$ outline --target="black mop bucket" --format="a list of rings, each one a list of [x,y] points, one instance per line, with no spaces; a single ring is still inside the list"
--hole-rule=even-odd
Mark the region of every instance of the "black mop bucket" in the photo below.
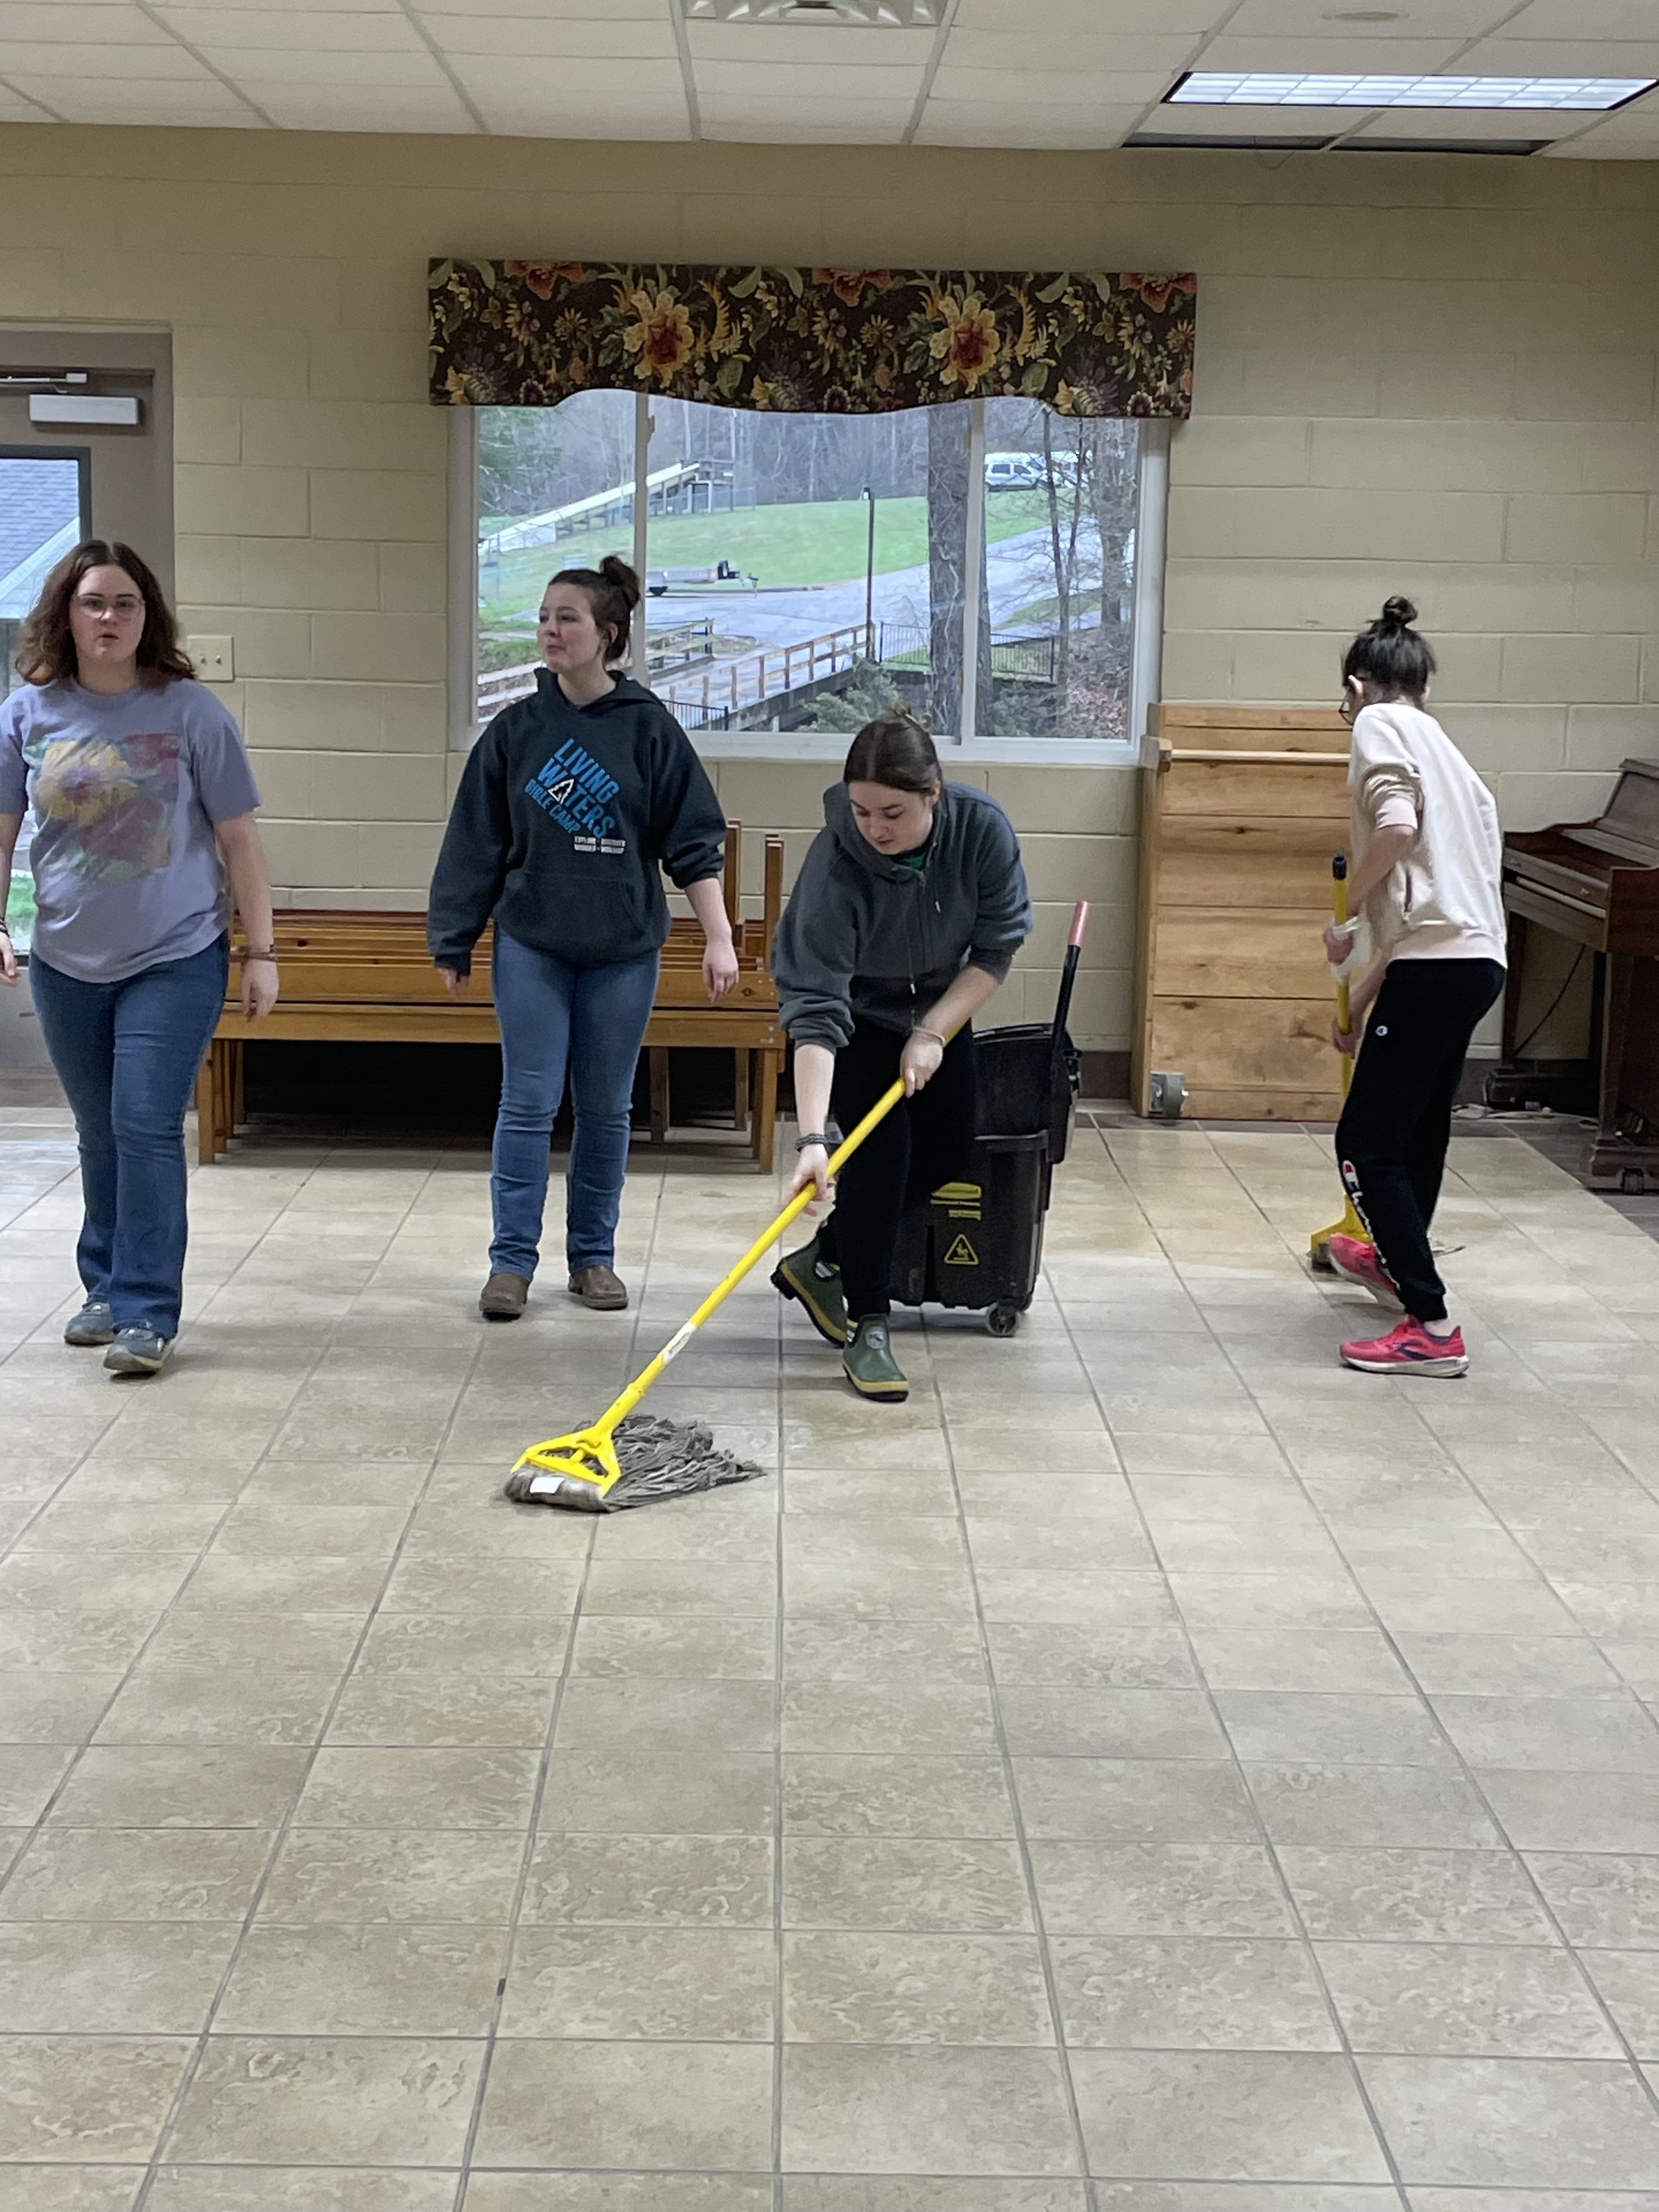
[[[910,1209],[901,1229],[896,1256],[893,1297],[906,1306],[929,1303],[984,1311],[990,1334],[1009,1336],[1031,1303],[1041,1267],[1043,1219],[1049,1201],[1053,1170],[1067,1155],[1079,1065],[1066,1026],[1089,908],[1080,902],[1074,914],[1052,1024],[1016,1024],[976,1035],[980,1094],[980,1128],[969,1177],[945,1186]]]

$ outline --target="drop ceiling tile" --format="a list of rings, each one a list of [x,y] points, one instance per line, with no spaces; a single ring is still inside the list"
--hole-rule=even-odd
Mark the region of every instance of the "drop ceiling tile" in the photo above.
[[[1186,67],[1194,43],[1188,36],[1034,35],[1024,31],[965,31],[958,27],[951,33],[941,66],[1017,72],[1051,70],[1098,75],[1173,75]]]
[[[698,64],[694,73],[700,101],[705,96],[750,100],[757,109],[773,99],[798,97],[807,102],[817,99],[849,104],[866,96],[915,100],[921,88],[923,70],[908,66],[882,71],[849,68],[793,65],[782,62],[737,64],[724,62]]]
[[[1650,34],[1645,40],[1617,41],[1600,37],[1558,41],[1518,39],[1505,35],[1483,40],[1458,58],[1458,73],[1513,76],[1638,76],[1659,75],[1659,4],[1650,19]]]
[[[1562,40],[1582,45],[1586,41],[1588,9],[1583,0],[1532,0],[1532,4],[1502,26],[1504,33],[1522,40]],[[1654,0],[1593,0],[1593,40],[1640,40],[1653,35]]]
[[[1105,36],[1180,34],[1196,39],[1226,18],[1233,0],[961,0],[951,35],[961,30],[1027,32],[1035,36],[1062,35],[1091,39]]]
[[[582,102],[611,102],[618,122],[635,106],[647,106],[655,100],[684,102],[684,82],[678,63],[575,58],[568,61],[540,57],[467,56],[450,57],[456,76],[477,97],[513,100],[520,109],[546,95],[574,106]]]
[[[42,75],[13,78],[16,88],[27,96],[34,97],[64,119],[71,122],[218,127],[260,125],[251,106],[210,76],[191,84],[153,79],[120,80]]]
[[[0,85],[0,119],[8,122],[45,122],[53,119],[49,111]]]
[[[845,124],[830,125],[742,117],[730,121],[723,116],[710,117],[699,112],[703,138],[725,143],[899,146],[908,124],[908,109],[902,118],[880,120],[866,116]]]
[[[351,7],[323,12],[313,9],[295,12],[284,5],[258,13],[225,5],[167,7],[157,11],[174,33],[198,47],[223,46],[244,49],[303,50],[319,52],[424,52],[419,34],[404,14],[374,9],[354,0]]]
[[[126,0],[0,0],[0,40],[40,41],[53,45],[76,44],[86,39],[116,38],[127,44],[167,42],[170,34]]]
[[[595,22],[602,25],[619,21],[647,21],[662,26],[667,21],[668,0],[408,0],[412,13],[418,17],[437,15],[464,15],[554,22]]]
[[[480,111],[491,136],[617,142],[638,141],[682,142],[691,137],[689,121],[683,98],[676,107],[659,102],[641,102],[626,110],[601,111],[591,102],[576,102],[567,109],[556,109],[537,102],[478,101]]]
[[[866,120],[907,122],[915,106],[912,97],[826,96],[820,94],[782,95],[760,102],[721,93],[705,94],[699,90],[699,112],[704,121],[717,116],[728,124],[748,120],[757,124],[793,127],[797,123],[826,126],[860,124]]]
[[[1140,106],[1100,106],[1060,121],[1051,115],[1011,110],[1006,104],[929,100],[916,132],[916,143],[927,145],[1026,149],[1097,149],[1116,146],[1134,126],[1142,111]]]
[[[340,85],[343,88],[369,91],[433,88],[447,82],[435,59],[422,47],[411,52],[300,52],[215,46],[203,49],[204,59],[235,83],[256,92],[262,87],[283,84]]]
[[[428,94],[398,89],[382,96],[367,94],[363,88],[351,85],[289,84],[258,87],[258,103],[278,127],[287,130],[338,131],[477,135],[477,127],[463,103],[445,82]]]
[[[625,19],[613,21],[552,18],[545,19],[434,11],[423,15],[421,21],[438,46],[447,54],[526,56],[544,58],[580,58],[661,59],[678,63],[672,27],[665,15],[653,21]]]
[[[1299,34],[1268,38],[1237,35],[1230,29],[1207,45],[1197,66],[1206,71],[1249,71],[1365,74],[1436,73],[1460,55],[1462,43],[1455,39],[1413,37],[1388,40],[1371,35],[1379,27],[1365,26],[1366,36],[1349,39]]]
[[[952,68],[947,58],[933,77],[933,95],[942,100],[969,101],[994,106],[1000,100],[1018,106],[1071,107],[1081,112],[1096,102],[1122,106],[1158,100],[1169,87],[1171,76],[1164,72],[1097,73],[1082,70],[995,70]]]
[[[793,66],[814,65],[884,67],[903,63],[923,68],[932,54],[937,35],[932,28],[890,30],[845,26],[726,23],[692,20],[686,26],[690,52],[696,64],[718,60],[744,63],[760,60],[787,63]]]
[[[1603,125],[1561,143],[1543,149],[1538,159],[1589,159],[1624,161],[1659,160],[1659,128],[1654,128],[1647,137],[1621,137],[1609,142],[1605,136]]]
[[[174,42],[134,46],[92,41],[67,47],[6,40],[0,43],[0,76],[15,82],[27,75],[50,75],[72,81],[130,82],[151,79],[179,82],[214,81],[200,63]]]
[[[1461,42],[1486,33],[1513,9],[1514,0],[1243,0],[1243,5],[1224,24],[1227,36],[1340,36],[1349,31],[1360,39],[1455,39]],[[1354,10],[1370,13],[1373,8],[1392,13],[1396,19],[1389,22],[1344,22],[1339,18]]]

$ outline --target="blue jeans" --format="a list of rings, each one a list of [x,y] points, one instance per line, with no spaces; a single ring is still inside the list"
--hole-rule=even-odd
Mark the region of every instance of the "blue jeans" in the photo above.
[[[575,1130],[567,1176],[566,1247],[569,1271],[611,1263],[627,1162],[635,1072],[656,988],[659,957],[581,968],[524,945],[496,927],[491,980],[502,1042],[503,1085],[493,1149],[491,1270],[533,1277],[537,1264],[550,1167],[550,1140],[569,1072]]]
[[[228,969],[228,939],[222,936],[193,957],[156,964],[120,982],[95,984],[72,978],[32,955],[29,965],[30,987],[47,1049],[76,1117],[85,1213],[76,1255],[79,1274],[89,1297],[108,1301],[116,1328],[144,1328],[170,1339],[178,1334],[187,1234],[184,1118],[198,1073],[224,1006]]]

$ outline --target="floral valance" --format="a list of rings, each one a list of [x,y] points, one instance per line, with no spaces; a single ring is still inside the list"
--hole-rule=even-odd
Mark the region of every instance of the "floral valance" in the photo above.
[[[442,259],[430,264],[431,399],[441,405],[550,406],[586,388],[632,389],[745,410],[875,414],[975,397],[1016,396],[1042,401],[1062,415],[1091,417],[1186,416],[1190,410],[1197,285],[1192,275],[924,270]]]

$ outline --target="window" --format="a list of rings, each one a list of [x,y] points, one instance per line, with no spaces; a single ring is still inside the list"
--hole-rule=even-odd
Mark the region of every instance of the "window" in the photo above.
[[[897,697],[944,737],[1015,746],[1127,740],[1131,737],[1140,423],[1059,417],[1035,403],[1004,398],[879,416],[750,412],[596,390],[549,409],[477,409],[477,720],[534,688],[536,611],[548,576],[617,553],[641,567],[647,592],[633,665],[690,731],[716,742],[774,736],[803,743],[852,731]]]
[[[82,540],[86,527],[87,465],[85,455],[76,452],[0,447],[0,696],[9,693],[20,681],[15,665],[22,625],[52,568]],[[5,919],[18,952],[27,951],[34,915],[33,884],[28,865],[29,830],[27,817],[15,848]]]

